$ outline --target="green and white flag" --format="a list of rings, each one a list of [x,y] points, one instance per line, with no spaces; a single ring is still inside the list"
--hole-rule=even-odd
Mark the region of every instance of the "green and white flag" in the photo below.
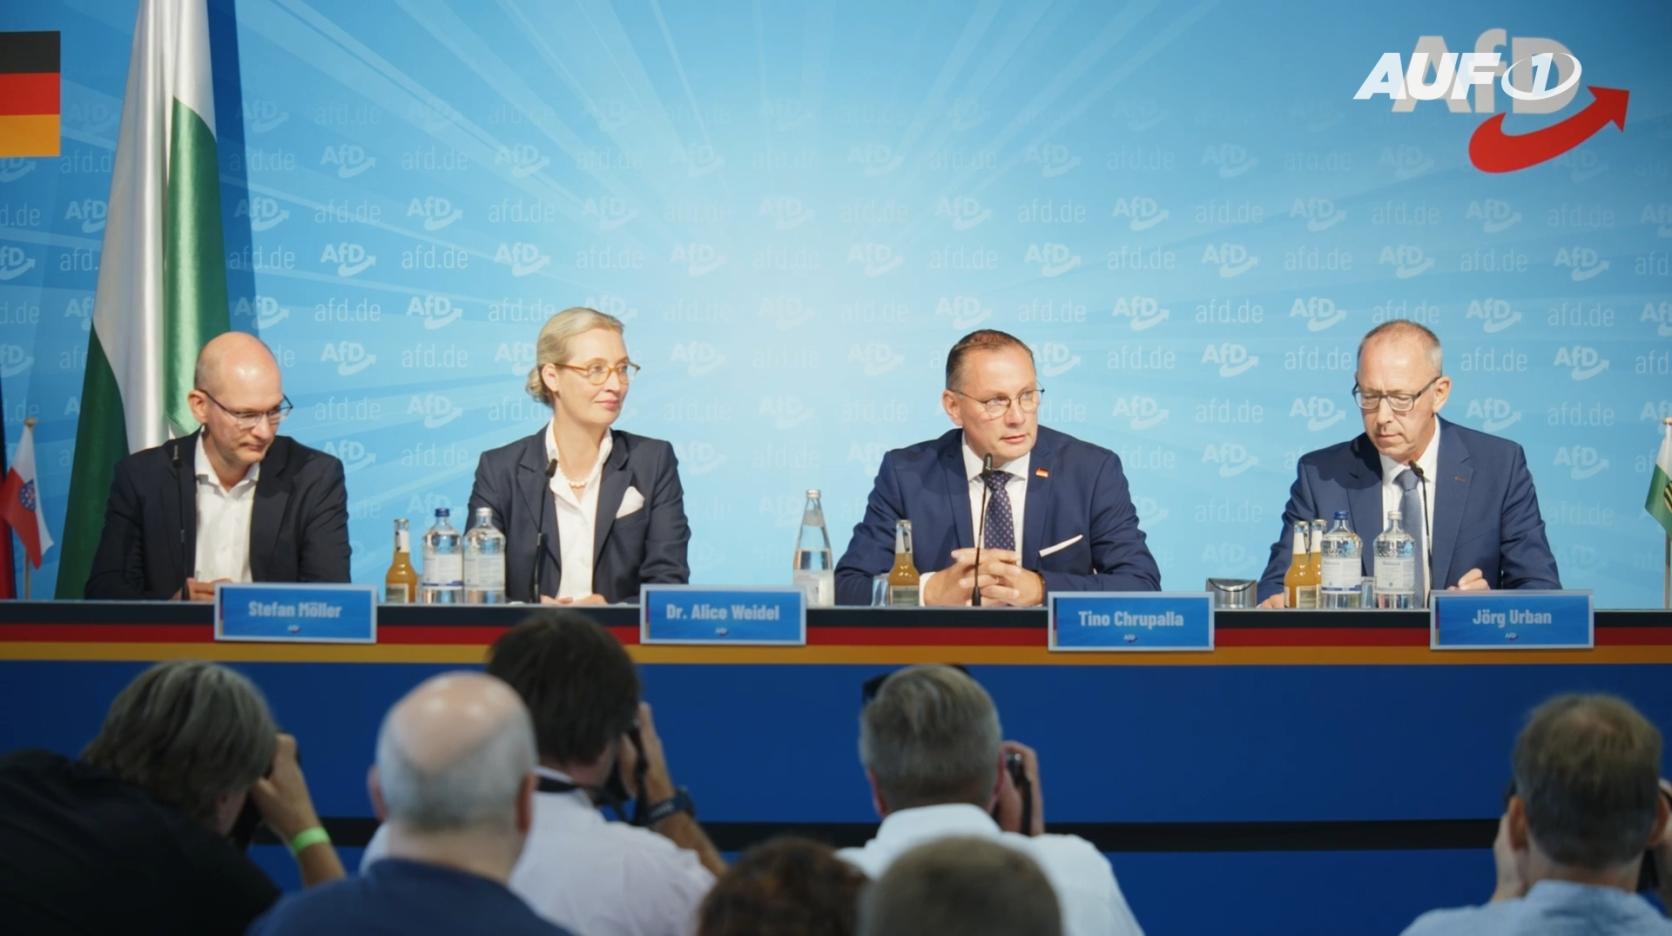
[[[57,589],[59,598],[81,598],[99,536],[114,466],[121,457],[196,429],[186,400],[196,356],[204,342],[229,328],[206,0],[140,0],[116,151],[81,403]]]
[[[1650,489],[1646,503],[1647,512],[1665,529],[1668,536],[1672,536],[1672,422],[1668,422],[1652,473]]]

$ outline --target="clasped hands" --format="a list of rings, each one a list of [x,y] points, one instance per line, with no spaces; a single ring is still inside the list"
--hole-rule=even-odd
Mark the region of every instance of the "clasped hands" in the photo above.
[[[1039,574],[1021,567],[1019,554],[1013,550],[982,548],[978,570],[975,563],[976,551],[973,547],[951,551],[952,564],[930,576],[923,592],[924,605],[953,606],[970,606],[973,590],[979,585],[983,605],[1034,606],[1043,604],[1044,584]]]

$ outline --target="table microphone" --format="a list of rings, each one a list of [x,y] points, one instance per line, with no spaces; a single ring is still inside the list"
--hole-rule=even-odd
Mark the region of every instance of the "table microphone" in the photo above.
[[[537,535],[531,571],[532,594],[529,602],[539,605],[541,593],[541,578],[543,571],[543,554],[546,547],[546,534],[543,529],[547,503],[550,492],[550,482],[558,470],[558,460],[551,457],[545,470],[536,522]]]
[[[1416,461],[1412,461],[1408,466],[1417,477],[1422,486],[1423,515],[1425,538],[1424,542],[1425,564],[1428,572],[1427,585],[1430,592],[1434,590],[1433,580],[1432,539],[1431,525],[1429,510],[1426,473]],[[1427,605],[1427,596],[1425,595],[1423,604]]]
[[[979,584],[979,566],[984,537],[985,518],[990,492],[988,481],[992,474],[994,458],[991,453],[983,456],[983,467],[978,476],[982,482],[982,493],[979,523],[977,528],[975,562],[972,583],[971,603],[974,608],[982,605]]]

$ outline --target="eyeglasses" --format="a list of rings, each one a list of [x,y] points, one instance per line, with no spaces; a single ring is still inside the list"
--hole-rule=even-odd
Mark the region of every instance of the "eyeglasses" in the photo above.
[[[581,374],[593,385],[603,385],[612,373],[617,375],[623,383],[629,383],[642,369],[637,363],[626,361],[612,366],[598,361],[586,365],[552,364]]]
[[[1361,410],[1368,413],[1377,411],[1385,400],[1391,411],[1396,414],[1409,413],[1414,407],[1418,399],[1433,386],[1444,375],[1437,375],[1415,393],[1391,392],[1369,392],[1355,384],[1352,391],[1353,398]]]
[[[277,425],[293,410],[293,405],[286,394],[278,406],[268,411],[235,411],[228,408],[207,391],[200,388],[194,388],[234,420],[239,429],[246,431],[255,428],[263,419],[270,425]]]
[[[1032,413],[1038,409],[1044,388],[1037,387],[1019,392],[1014,398],[1007,396],[997,396],[990,399],[981,400],[971,395],[955,389],[949,388],[956,394],[980,403],[988,419],[997,419],[1006,414],[1013,402],[1025,413]]]

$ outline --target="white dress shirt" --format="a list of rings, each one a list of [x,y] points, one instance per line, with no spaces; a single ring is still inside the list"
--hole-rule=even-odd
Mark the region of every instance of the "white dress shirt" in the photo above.
[[[1011,475],[1004,486],[1011,503],[1014,528],[1014,545],[1018,556],[1022,555],[1025,504],[1031,453],[1029,452],[1001,465],[995,461],[994,470],[1007,472]],[[983,469],[983,460],[973,452],[966,438],[962,442],[961,447],[968,485],[972,523],[971,537],[979,537],[983,535],[982,506],[983,491],[987,488],[980,476]],[[919,601],[928,590],[928,581],[937,573],[932,571],[921,577],[919,585]],[[968,546],[975,546],[973,540]]]
[[[243,478],[229,488],[224,488],[209,461],[204,438],[200,432],[195,458],[196,478],[195,500],[197,520],[193,579],[206,582],[224,579],[245,584],[252,581],[249,552],[252,510],[261,466],[259,462],[250,467]]]
[[[557,597],[581,598],[594,593],[593,578],[597,506],[599,496],[601,471],[613,447],[613,434],[606,431],[594,463],[586,478],[586,486],[577,492],[569,483],[573,478],[566,476],[555,441],[555,417],[545,436],[548,459],[559,459],[558,469],[550,480],[557,526],[561,573]]]
[[[1417,490],[1418,498],[1424,498],[1428,511],[1426,522],[1423,516],[1401,517],[1401,524],[1406,532],[1415,536],[1422,530],[1421,547],[1415,558],[1419,569],[1428,570],[1429,535],[1434,525],[1434,491],[1437,478],[1437,457],[1440,435],[1439,421],[1436,416],[1434,434],[1425,450],[1416,460],[1428,480],[1426,485],[1419,483]],[[1377,531],[1385,530],[1387,513],[1401,510],[1403,491],[1396,482],[1398,475],[1409,467],[1378,453],[1382,475],[1381,487],[1383,514],[1378,518]],[[1374,556],[1373,543],[1364,543],[1364,551],[1367,556]],[[1425,573],[1425,581],[1431,592],[1436,586]],[[1436,574],[1444,575],[1444,570],[1436,570]]]
[[[946,804],[901,810],[888,815],[879,826],[875,837],[862,848],[841,849],[838,856],[861,869],[874,880],[880,877],[896,858],[918,845],[953,835],[992,839],[1031,857],[1054,887],[1061,908],[1065,936],[1141,936],[1142,931],[1125,900],[1106,857],[1089,842],[1077,836],[1061,835],[1026,836],[1001,830],[989,814],[970,804]]]
[[[540,915],[570,931],[589,936],[684,936],[695,932],[699,905],[715,881],[694,853],[651,831],[606,820],[582,790],[563,793],[536,793],[533,822],[522,853],[513,870],[509,886]],[[380,826],[363,855],[361,873],[387,853],[387,830]],[[537,767],[539,775],[568,782],[565,774]]]

